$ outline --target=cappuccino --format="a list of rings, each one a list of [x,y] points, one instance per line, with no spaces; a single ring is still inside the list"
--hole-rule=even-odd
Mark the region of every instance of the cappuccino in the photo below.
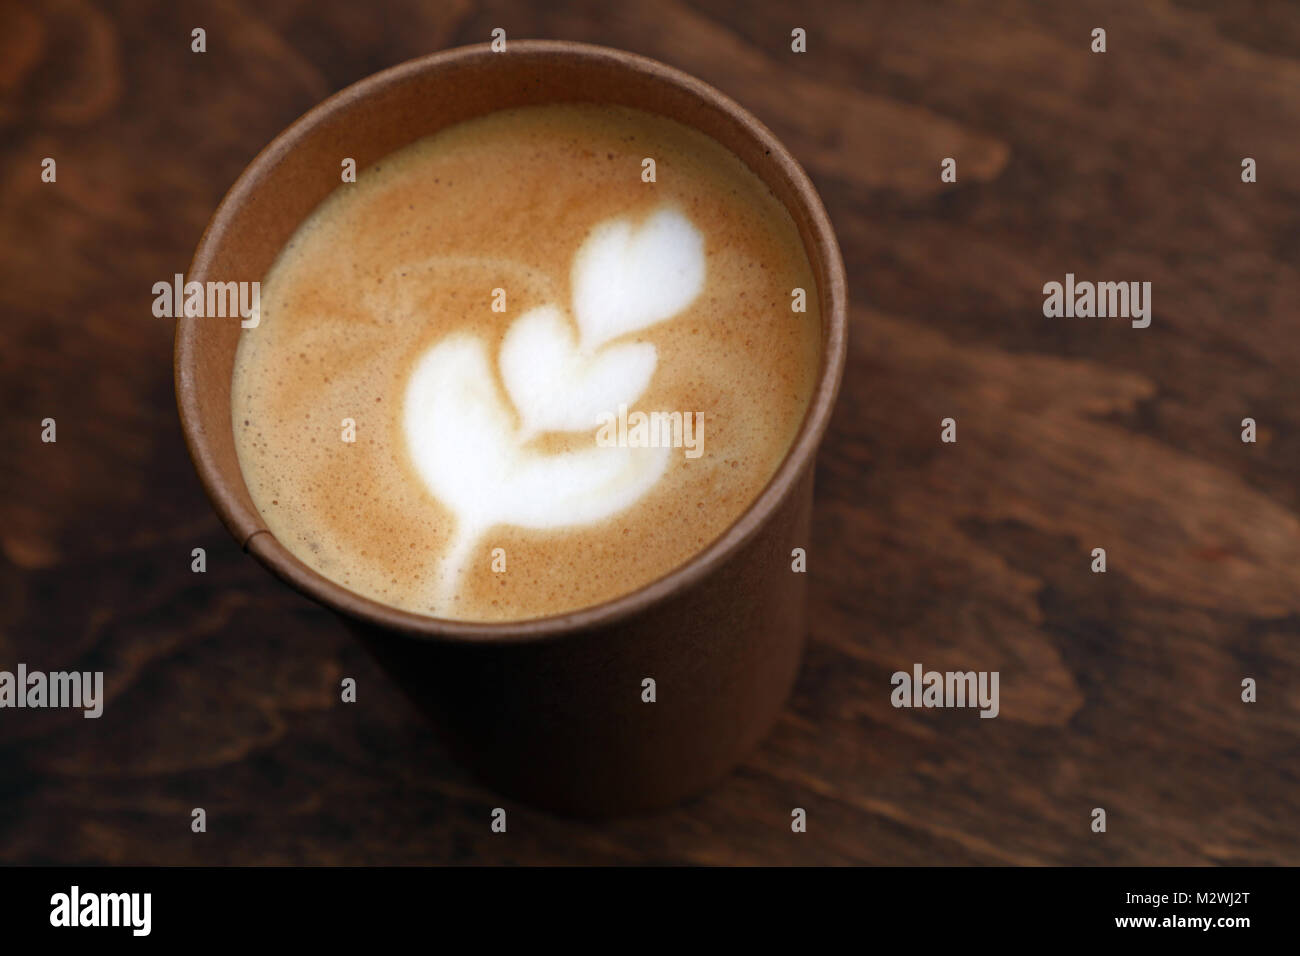
[[[392,154],[339,188],[302,223],[262,281],[259,324],[241,331],[232,385],[232,418],[241,471],[267,527],[295,556],[324,576],[366,597],[408,611],[466,621],[511,621],[552,615],[609,601],[661,578],[715,540],[755,499],[788,452],[816,385],[821,347],[820,313],[812,271],[794,222],[779,201],[737,157],[704,135],[665,118],[631,109],[575,104],[505,110],[459,124]]]

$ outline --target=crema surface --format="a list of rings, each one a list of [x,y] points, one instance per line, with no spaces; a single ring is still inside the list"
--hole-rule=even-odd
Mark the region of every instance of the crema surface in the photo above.
[[[659,579],[716,539],[755,499],[789,450],[815,386],[820,354],[819,306],[809,263],[789,213],[737,158],[710,138],[664,118],[620,108],[568,104],[503,111],[449,128],[391,155],[338,189],[302,224],[262,281],[260,325],[241,331],[232,387],[232,418],[240,464],[250,493],[271,532],[304,563],[349,589],[400,609],[468,622],[533,619],[602,603]],[[792,310],[795,289],[805,290],[806,312]]]

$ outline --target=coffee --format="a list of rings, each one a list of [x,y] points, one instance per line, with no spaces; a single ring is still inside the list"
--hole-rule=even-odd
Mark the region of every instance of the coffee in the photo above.
[[[634,110],[587,104],[505,110],[454,126],[391,155],[338,189],[299,227],[262,282],[260,324],[241,333],[232,386],[232,421],[244,481],[268,528],[299,559],[328,578],[382,603],[438,617],[481,622],[535,618],[601,603],[661,578],[717,538],[755,499],[788,451],[816,383],[821,343],[818,300],[807,256],[790,215],[756,176],[716,141],[668,119]]]

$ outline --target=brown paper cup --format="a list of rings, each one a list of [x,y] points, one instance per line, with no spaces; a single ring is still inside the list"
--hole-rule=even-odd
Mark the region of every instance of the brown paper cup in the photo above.
[[[431,721],[450,750],[485,782],[505,795],[566,812],[599,815],[668,806],[722,776],[759,742],[779,714],[796,676],[804,643],[806,574],[792,571],[792,549],[808,547],[813,461],[839,386],[846,350],[846,292],[842,260],[826,212],[804,172],[768,130],[729,98],[690,76],[648,59],[609,49],[567,42],[511,41],[505,54],[475,45],[404,63],[350,86],[304,115],[258,155],[225,197],[199,243],[187,281],[260,281],[298,225],[339,183],[339,157],[351,156],[362,170],[391,152],[453,123],[499,109],[534,104],[580,101],[627,105],[667,116],[710,135],[742,159],[791,211],[814,269],[821,307],[822,355],[818,387],[792,448],[765,490],[723,535],[672,573],[637,591],[599,606],[520,623],[484,624],[429,618],[376,603],[324,578],[291,555],[266,528],[246,489],[235,452],[230,401],[232,372],[240,328],[238,319],[181,318],[176,328],[175,373],[178,406],[191,457],[217,513],[241,545],[282,581],[336,612]],[[642,702],[642,680],[656,680],[657,701]]]

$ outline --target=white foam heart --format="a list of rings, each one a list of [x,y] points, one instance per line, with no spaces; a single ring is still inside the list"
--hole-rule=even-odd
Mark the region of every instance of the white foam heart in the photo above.
[[[579,350],[573,333],[559,309],[547,306],[530,310],[514,322],[507,333],[500,352],[500,370],[505,386],[523,424],[523,441],[544,431],[586,431],[594,428],[601,414],[614,411],[622,404],[629,405],[642,395],[654,372],[657,359],[656,347],[648,343],[611,344],[592,355]]]
[[[681,212],[671,207],[654,212],[638,229],[627,219],[608,220],[592,230],[575,257],[571,278],[574,311],[580,332],[581,346],[589,351],[616,337],[639,330],[669,318],[684,309],[702,291],[705,274],[704,237]]]

